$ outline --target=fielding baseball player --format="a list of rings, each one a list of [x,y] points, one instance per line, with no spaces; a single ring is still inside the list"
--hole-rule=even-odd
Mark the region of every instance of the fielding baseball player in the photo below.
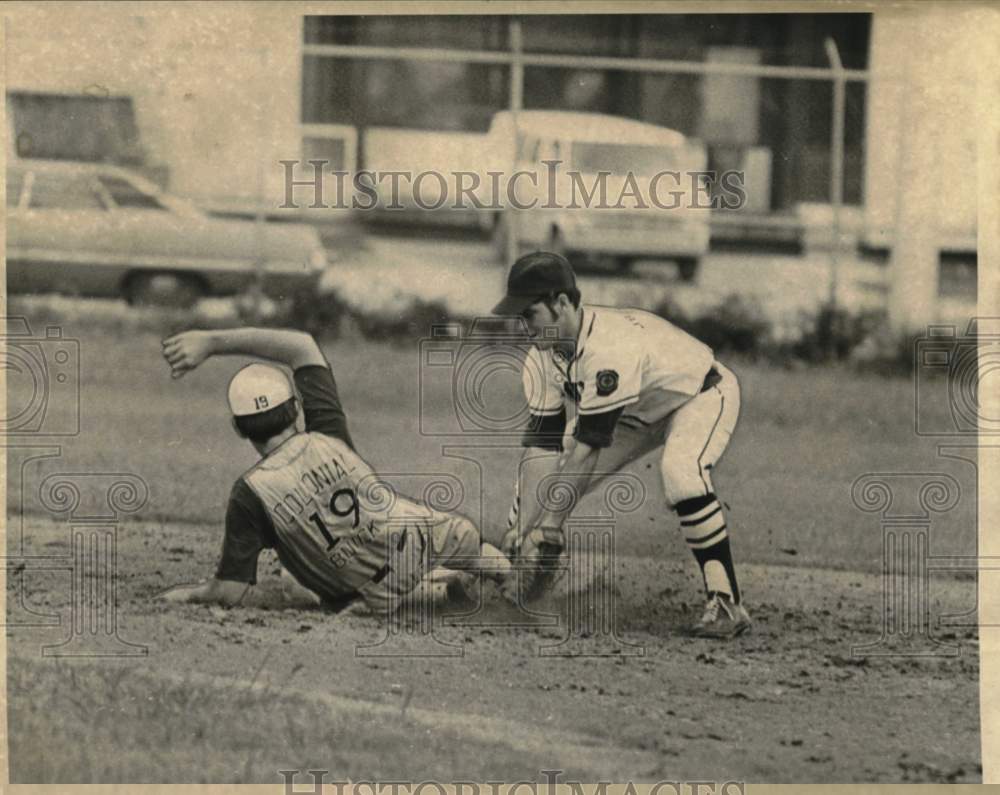
[[[215,577],[205,584],[171,591],[170,600],[237,605],[256,580],[257,559],[263,548],[274,548],[283,567],[302,585],[319,596],[323,605],[337,612],[359,599],[383,616],[393,612],[435,566],[485,574],[500,583],[510,571],[510,563],[495,547],[481,543],[479,531],[467,517],[433,510],[391,491],[355,451],[331,369],[312,336],[291,330],[246,328],[220,331],[187,331],[164,340],[162,352],[176,379],[214,355],[244,355],[277,362],[291,369],[302,404],[305,431],[297,431],[298,400],[283,370],[264,363],[251,363],[235,374],[228,387],[228,401],[236,433],[250,441],[262,458],[236,481],[229,496],[222,553]]]
[[[654,449],[661,448],[660,472],[667,503],[676,512],[686,542],[701,569],[708,602],[692,633],[703,637],[730,638],[750,629],[750,618],[741,603],[723,508],[711,482],[711,471],[726,447],[739,415],[740,393],[736,377],[716,360],[708,347],[662,318],[640,310],[583,305],[569,261],[557,254],[537,251],[517,259],[509,274],[506,297],[492,310],[496,315],[522,317],[534,344],[524,363],[524,386],[532,421],[523,439],[522,473],[529,459],[544,470],[529,483],[518,484],[503,547],[536,570],[535,586],[548,582],[565,545],[562,525],[580,496],[604,477]],[[521,497],[537,493],[539,478],[554,476],[570,485],[571,499],[559,511],[547,509],[541,501],[530,504]],[[575,410],[576,420],[572,436],[566,434],[568,404]]]

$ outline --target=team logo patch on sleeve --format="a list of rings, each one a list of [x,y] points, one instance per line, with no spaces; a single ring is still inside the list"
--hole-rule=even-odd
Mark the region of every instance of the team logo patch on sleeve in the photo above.
[[[596,380],[596,387],[597,395],[602,397],[610,395],[618,388],[619,374],[614,370],[602,370],[597,373]]]

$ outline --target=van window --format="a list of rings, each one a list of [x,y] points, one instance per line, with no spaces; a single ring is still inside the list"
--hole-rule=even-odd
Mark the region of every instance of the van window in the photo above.
[[[641,144],[624,144],[577,142],[572,145],[571,163],[573,168],[583,173],[596,173],[604,170],[613,173],[624,173],[630,171],[634,173],[649,175],[665,170],[675,170],[678,166],[676,152],[672,147]]]
[[[541,140],[536,136],[518,133],[518,149],[517,160],[520,162],[538,162],[539,159]]]

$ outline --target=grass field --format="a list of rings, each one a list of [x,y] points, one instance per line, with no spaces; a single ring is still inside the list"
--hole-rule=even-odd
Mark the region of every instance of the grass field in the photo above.
[[[511,744],[499,744],[455,721],[450,727],[418,708],[402,715],[398,704],[365,703],[323,695],[299,681],[239,683],[192,673],[170,677],[115,664],[66,664],[44,667],[14,658],[10,667],[8,685],[13,691],[39,693],[26,708],[16,710],[11,728],[12,780],[42,783],[104,781],[196,783],[234,783],[277,778],[277,770],[300,769],[303,760],[313,760],[334,773],[327,780],[363,779],[375,769],[388,779],[402,779],[420,763],[435,779],[444,780],[459,763],[477,781],[503,770],[516,779],[535,775],[545,764],[544,743],[530,731]],[[246,720],[248,715],[269,715],[269,721]],[[60,713],[64,719],[53,727],[52,713]],[[87,732],[87,744],[78,743],[81,732]],[[299,779],[306,785],[310,777],[303,771]]]
[[[742,383],[743,405],[739,426],[714,478],[720,495],[729,505],[733,542],[740,560],[872,570],[881,566],[879,516],[861,512],[851,500],[851,485],[857,477],[874,472],[947,472],[960,481],[965,496],[954,510],[934,519],[935,552],[958,555],[975,553],[975,480],[973,467],[937,457],[935,440],[914,434],[912,382],[840,369],[787,370],[737,361],[731,363]],[[27,467],[26,479],[37,484],[48,471],[133,473],[148,483],[149,501],[134,518],[219,524],[231,483],[256,460],[254,451],[231,431],[225,405],[225,384],[242,362],[235,359],[215,361],[178,381],[172,381],[159,355],[159,334],[68,327],[64,335],[80,339],[80,435],[56,440],[62,455]],[[508,507],[518,451],[516,436],[496,447],[497,439],[465,436],[438,437],[422,434],[420,429],[456,426],[449,382],[438,377],[422,391],[419,349],[342,340],[325,347],[336,374],[353,436],[362,455],[403,492],[420,493],[435,473],[451,473],[462,481],[465,493],[459,509],[481,522],[484,535],[497,540]],[[623,553],[685,555],[673,518],[663,508],[655,454],[631,469],[642,477],[648,498],[640,510],[622,519],[616,542]],[[520,400],[518,376],[507,371],[488,380],[487,408],[499,415]],[[9,496],[11,510],[43,511],[32,488],[23,493],[13,479]],[[11,406],[27,402],[28,380],[8,377]],[[48,407],[49,421],[60,422],[77,406],[55,399]],[[942,424],[949,421],[944,380],[937,393]],[[578,515],[604,511],[596,497],[581,505]]]
[[[80,433],[69,437],[25,437],[9,440],[8,555],[25,556],[23,573],[8,571],[8,689],[11,779],[16,782],[280,782],[279,769],[330,769],[329,780],[366,777],[384,780],[539,780],[541,770],[560,769],[579,780],[678,780],[960,782],[980,780],[975,579],[932,576],[927,593],[932,617],[961,616],[933,627],[949,653],[924,657],[857,657],[854,646],[875,641],[884,628],[881,519],[854,506],[850,486],[863,473],[947,472],[962,485],[956,508],[932,520],[932,555],[975,554],[975,469],[938,456],[934,441],[914,434],[912,384],[844,369],[788,369],[730,361],[743,386],[743,418],[715,479],[730,512],[731,534],[755,630],[729,645],[690,639],[682,633],[701,597],[695,567],[660,499],[655,458],[633,464],[648,497],[639,510],[616,519],[615,637],[620,651],[591,657],[546,655],[567,622],[514,624],[505,605],[486,600],[483,626],[456,624],[439,628],[462,656],[432,660],[413,636],[391,655],[373,659],[358,652],[385,634],[370,618],[330,616],[298,605],[279,610],[263,598],[277,581],[272,561],[260,564],[260,600],[233,611],[150,601],[165,586],[210,576],[218,556],[227,491],[255,455],[229,428],[224,386],[242,361],[217,361],[175,382],[159,356],[159,335],[129,323],[63,323],[63,334],[80,343]],[[421,394],[420,349],[344,339],[327,345],[358,450],[401,491],[418,493],[445,474],[462,483],[457,507],[480,521],[487,537],[497,539],[510,497],[517,442],[423,435],[420,428],[447,427],[454,410],[450,384],[438,379]],[[148,657],[55,660],[39,655],[42,646],[60,641],[74,616],[70,577],[37,564],[70,560],[70,520],[42,504],[40,485],[53,472],[85,478],[110,473],[135,475],[148,486],[148,501],[135,513],[117,517],[117,591],[121,637],[147,647]],[[490,378],[484,400],[496,412],[518,398],[518,378],[509,372]],[[8,371],[10,406],[27,405],[29,384],[22,373]],[[45,421],[65,426],[77,404],[52,399]],[[106,514],[108,507],[85,495],[77,514]],[[587,497],[577,515],[607,515],[599,498]],[[943,381],[939,383],[938,420],[949,421]],[[565,619],[564,605],[556,599],[543,609]],[[911,493],[894,510],[919,507]]]

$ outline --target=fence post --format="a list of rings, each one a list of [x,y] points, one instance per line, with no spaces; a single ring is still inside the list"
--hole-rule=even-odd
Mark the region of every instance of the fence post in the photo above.
[[[925,329],[927,324],[934,321],[938,288],[939,253],[937,246],[936,190],[932,178],[936,147],[934,134],[924,113],[925,95],[915,86],[906,105],[916,105],[915,111],[905,112],[909,122],[904,126],[902,146],[903,150],[892,252],[890,261],[888,315],[891,328],[899,334],[912,334]]]
[[[844,136],[846,105],[846,87],[843,66],[836,43],[831,36],[825,40],[825,48],[833,75],[833,103],[832,112],[830,198],[832,210],[832,242],[830,253],[829,307],[832,311],[837,305],[837,294],[839,286],[839,252],[841,240],[841,220],[843,200],[844,160]],[[834,335],[830,335],[831,345]]]
[[[515,132],[514,151],[514,158],[511,164],[511,175],[516,171],[518,146],[518,114],[523,108],[523,89],[524,77],[523,46],[521,22],[516,18],[512,18],[509,24],[509,40],[512,58],[510,80],[510,109]],[[518,247],[517,216],[508,206],[503,212],[505,221],[506,243],[506,262],[501,262],[501,292],[506,293],[506,268],[517,259]]]
[[[251,311],[253,323],[260,323],[262,319],[265,275],[265,238],[266,234],[264,154],[265,141],[269,139],[266,126],[266,110],[262,101],[256,107],[256,168],[255,177],[256,209],[254,219],[254,235],[255,251],[253,280],[251,286]],[[259,62],[261,79],[266,82],[268,69],[268,51],[266,47],[261,47],[259,53]]]

